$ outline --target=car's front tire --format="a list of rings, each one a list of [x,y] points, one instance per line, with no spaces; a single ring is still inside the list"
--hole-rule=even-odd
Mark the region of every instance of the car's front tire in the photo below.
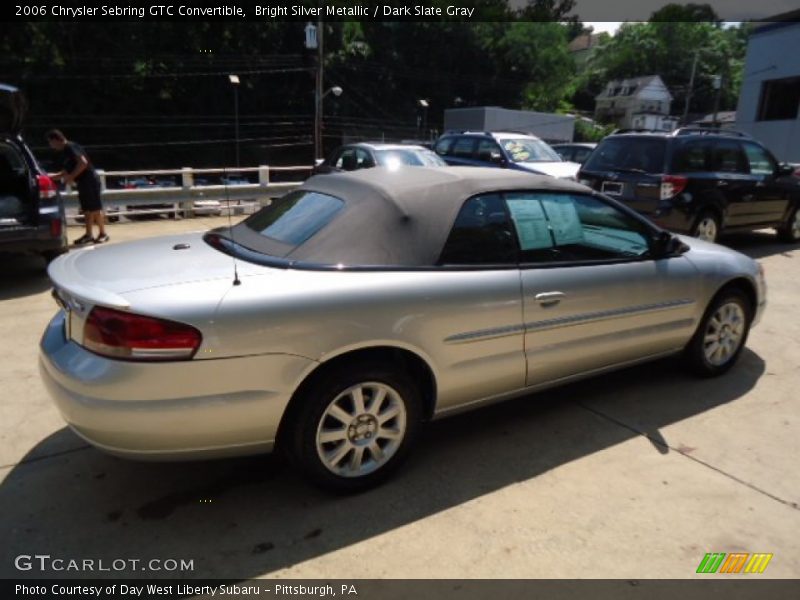
[[[800,242],[800,202],[798,202],[792,211],[786,223],[777,228],[778,237],[780,241],[788,243],[796,243]]]
[[[339,492],[356,492],[376,486],[383,481],[399,466],[410,450],[421,426],[422,409],[419,389],[406,373],[380,364],[359,366],[351,363],[320,376],[299,393],[297,412],[293,416],[288,449],[293,460],[314,483],[327,489]]]
[[[688,365],[693,372],[704,377],[711,377],[721,375],[729,370],[737,361],[746,343],[752,319],[752,310],[749,300],[741,290],[732,287],[721,291],[709,305],[695,334],[685,349],[685,355]]]

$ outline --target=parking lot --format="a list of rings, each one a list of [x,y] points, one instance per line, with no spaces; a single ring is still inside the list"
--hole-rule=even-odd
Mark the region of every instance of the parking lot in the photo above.
[[[775,554],[764,574],[743,577],[800,577],[800,436],[799,249],[777,243],[770,231],[729,237],[723,242],[761,261],[766,269],[770,301],[763,321],[753,332],[739,364],[722,379],[699,380],[685,373],[673,358],[534,395],[431,424],[407,466],[384,487],[353,497],[331,496],[309,486],[278,457],[259,457],[208,462],[156,464],[131,462],[109,457],[90,447],[67,429],[39,380],[37,358],[39,336],[56,309],[39,259],[3,257],[0,263],[0,334],[5,350],[0,373],[0,536],[3,540],[1,577],[26,577],[14,568],[14,556],[35,553],[67,558],[192,559],[193,572],[150,573],[146,576],[355,578],[691,578],[706,552],[762,552]],[[160,220],[109,225],[112,243],[174,232],[211,228],[228,222],[218,217],[174,221]],[[69,237],[78,238],[83,229],[72,227]]]

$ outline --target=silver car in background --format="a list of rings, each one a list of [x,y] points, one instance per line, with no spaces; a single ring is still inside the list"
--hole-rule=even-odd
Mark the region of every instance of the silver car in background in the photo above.
[[[381,168],[317,177],[231,228],[84,249],[55,260],[49,271],[60,308],[41,340],[41,375],[64,418],[77,434],[106,452],[135,458],[176,459],[258,453],[282,447],[317,484],[341,490],[358,490],[378,483],[403,461],[424,421],[621,367],[681,352],[699,375],[718,376],[733,366],[765,305],[764,277],[756,261],[723,247],[666,233],[619,203],[576,183],[498,168],[420,168],[396,170]]]

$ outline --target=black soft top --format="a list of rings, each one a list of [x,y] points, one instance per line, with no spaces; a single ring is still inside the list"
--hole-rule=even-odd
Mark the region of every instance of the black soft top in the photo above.
[[[288,245],[260,234],[249,227],[246,220],[234,226],[231,231],[217,231],[219,235],[255,252],[272,257],[312,264],[354,266],[430,266],[436,263],[458,213],[467,198],[483,193],[521,190],[591,192],[588,188],[573,182],[513,170],[473,167],[415,167],[396,170],[374,168],[346,173],[329,174],[311,177],[298,189],[326,194],[343,200],[345,206],[327,225],[299,246]]]

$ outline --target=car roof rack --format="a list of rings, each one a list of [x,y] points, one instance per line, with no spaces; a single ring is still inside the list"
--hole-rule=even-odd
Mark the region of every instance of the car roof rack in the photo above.
[[[442,135],[464,134],[479,135],[483,135],[490,136],[492,132],[486,131],[475,130],[465,129],[450,129],[445,131],[444,131]]]
[[[691,125],[679,128],[672,133],[673,136],[696,135],[716,135],[732,137],[736,137],[748,139],[752,139],[751,135],[745,132],[731,129],[723,129],[716,127]]]
[[[468,130],[447,130],[441,135],[451,135],[455,134],[470,135],[479,135],[491,137],[498,134],[508,134],[523,135],[540,139],[536,134],[526,131],[502,128],[495,131]]]
[[[631,133],[651,133],[658,134],[667,135],[671,132],[669,132],[662,130],[649,129],[645,128],[620,128],[612,131],[610,135],[624,134]]]

